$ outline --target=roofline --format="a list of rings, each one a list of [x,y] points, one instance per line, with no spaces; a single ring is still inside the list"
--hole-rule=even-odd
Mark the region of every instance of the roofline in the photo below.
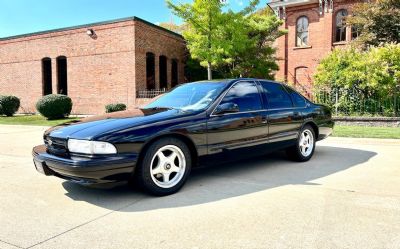
[[[183,39],[183,36],[170,30],[157,25],[143,19],[139,18],[135,16],[131,16],[133,17],[129,17],[116,19],[105,21],[97,22],[86,24],[67,27],[36,32],[23,34],[0,38],[0,41],[9,40],[28,37],[33,36],[47,34],[57,32],[73,30],[82,28],[86,28],[108,24],[110,24],[127,21],[139,21],[143,23],[176,36],[182,39]]]
[[[268,6],[273,9],[273,8],[298,6],[315,3],[318,3],[318,1],[314,0],[285,0],[281,1],[271,2],[267,3]]]

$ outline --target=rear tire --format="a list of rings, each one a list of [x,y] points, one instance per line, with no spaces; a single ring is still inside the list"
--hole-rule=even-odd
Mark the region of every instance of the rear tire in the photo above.
[[[315,132],[313,128],[309,125],[305,125],[300,132],[296,144],[290,147],[286,150],[288,157],[294,161],[303,162],[310,160],[314,153],[315,149],[316,138],[315,137]]]
[[[137,167],[135,174],[138,185],[146,191],[154,195],[161,196],[169,195],[177,192],[185,183],[191,171],[192,161],[190,150],[185,143],[178,139],[170,137],[172,138],[163,138],[152,143],[145,152],[142,162]]]

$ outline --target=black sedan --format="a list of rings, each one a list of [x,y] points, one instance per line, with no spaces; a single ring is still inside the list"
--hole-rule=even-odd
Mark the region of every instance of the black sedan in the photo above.
[[[220,163],[241,158],[255,156],[276,150],[285,149],[291,159],[301,162],[309,160],[313,155],[317,141],[325,138],[330,135],[334,124],[328,107],[312,103],[287,85],[266,80],[252,79],[235,79],[197,82],[180,85],[143,108],[100,116],[86,118],[81,121],[51,128],[44,135],[44,144],[33,148],[34,165],[39,172],[87,185],[127,181],[134,181],[150,193],[157,195],[167,195],[178,191],[184,184],[188,177],[192,167],[216,162]]]

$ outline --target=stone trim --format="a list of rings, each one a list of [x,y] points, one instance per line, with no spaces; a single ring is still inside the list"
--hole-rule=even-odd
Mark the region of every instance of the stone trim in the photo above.
[[[391,121],[395,122],[396,121],[400,121],[400,117],[342,117],[336,116],[338,117],[333,117],[333,120],[336,121],[367,121],[365,122],[374,121],[386,121],[390,122]]]

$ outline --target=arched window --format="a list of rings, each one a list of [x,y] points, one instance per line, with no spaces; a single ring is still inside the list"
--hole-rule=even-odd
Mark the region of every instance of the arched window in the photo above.
[[[67,58],[64,56],[60,56],[56,58],[57,70],[57,93],[66,95],[68,94],[67,72]]]
[[[168,82],[167,69],[167,57],[162,55],[162,56],[159,57],[159,75],[160,89],[165,89],[168,87],[167,80]]]
[[[147,54],[146,52],[146,86],[147,90],[150,90],[155,89],[155,57],[153,53],[148,52]]]
[[[309,38],[309,30],[308,32],[309,25],[309,21],[307,17],[305,16],[301,16],[303,17],[298,18],[296,25],[296,46],[299,47],[308,46]]]
[[[336,24],[335,33],[335,42],[347,41],[346,40],[346,29],[347,31],[346,24],[346,18],[348,15],[348,14],[347,10],[343,9],[341,10],[339,10],[336,15],[336,19],[335,26]]]
[[[172,63],[171,66],[171,87],[173,87],[177,85],[178,83],[178,60],[174,59],[173,59],[171,63]]]
[[[51,59],[47,57],[45,58],[43,58],[41,62],[42,64],[42,93],[43,97],[45,95],[52,94],[52,70]]]

